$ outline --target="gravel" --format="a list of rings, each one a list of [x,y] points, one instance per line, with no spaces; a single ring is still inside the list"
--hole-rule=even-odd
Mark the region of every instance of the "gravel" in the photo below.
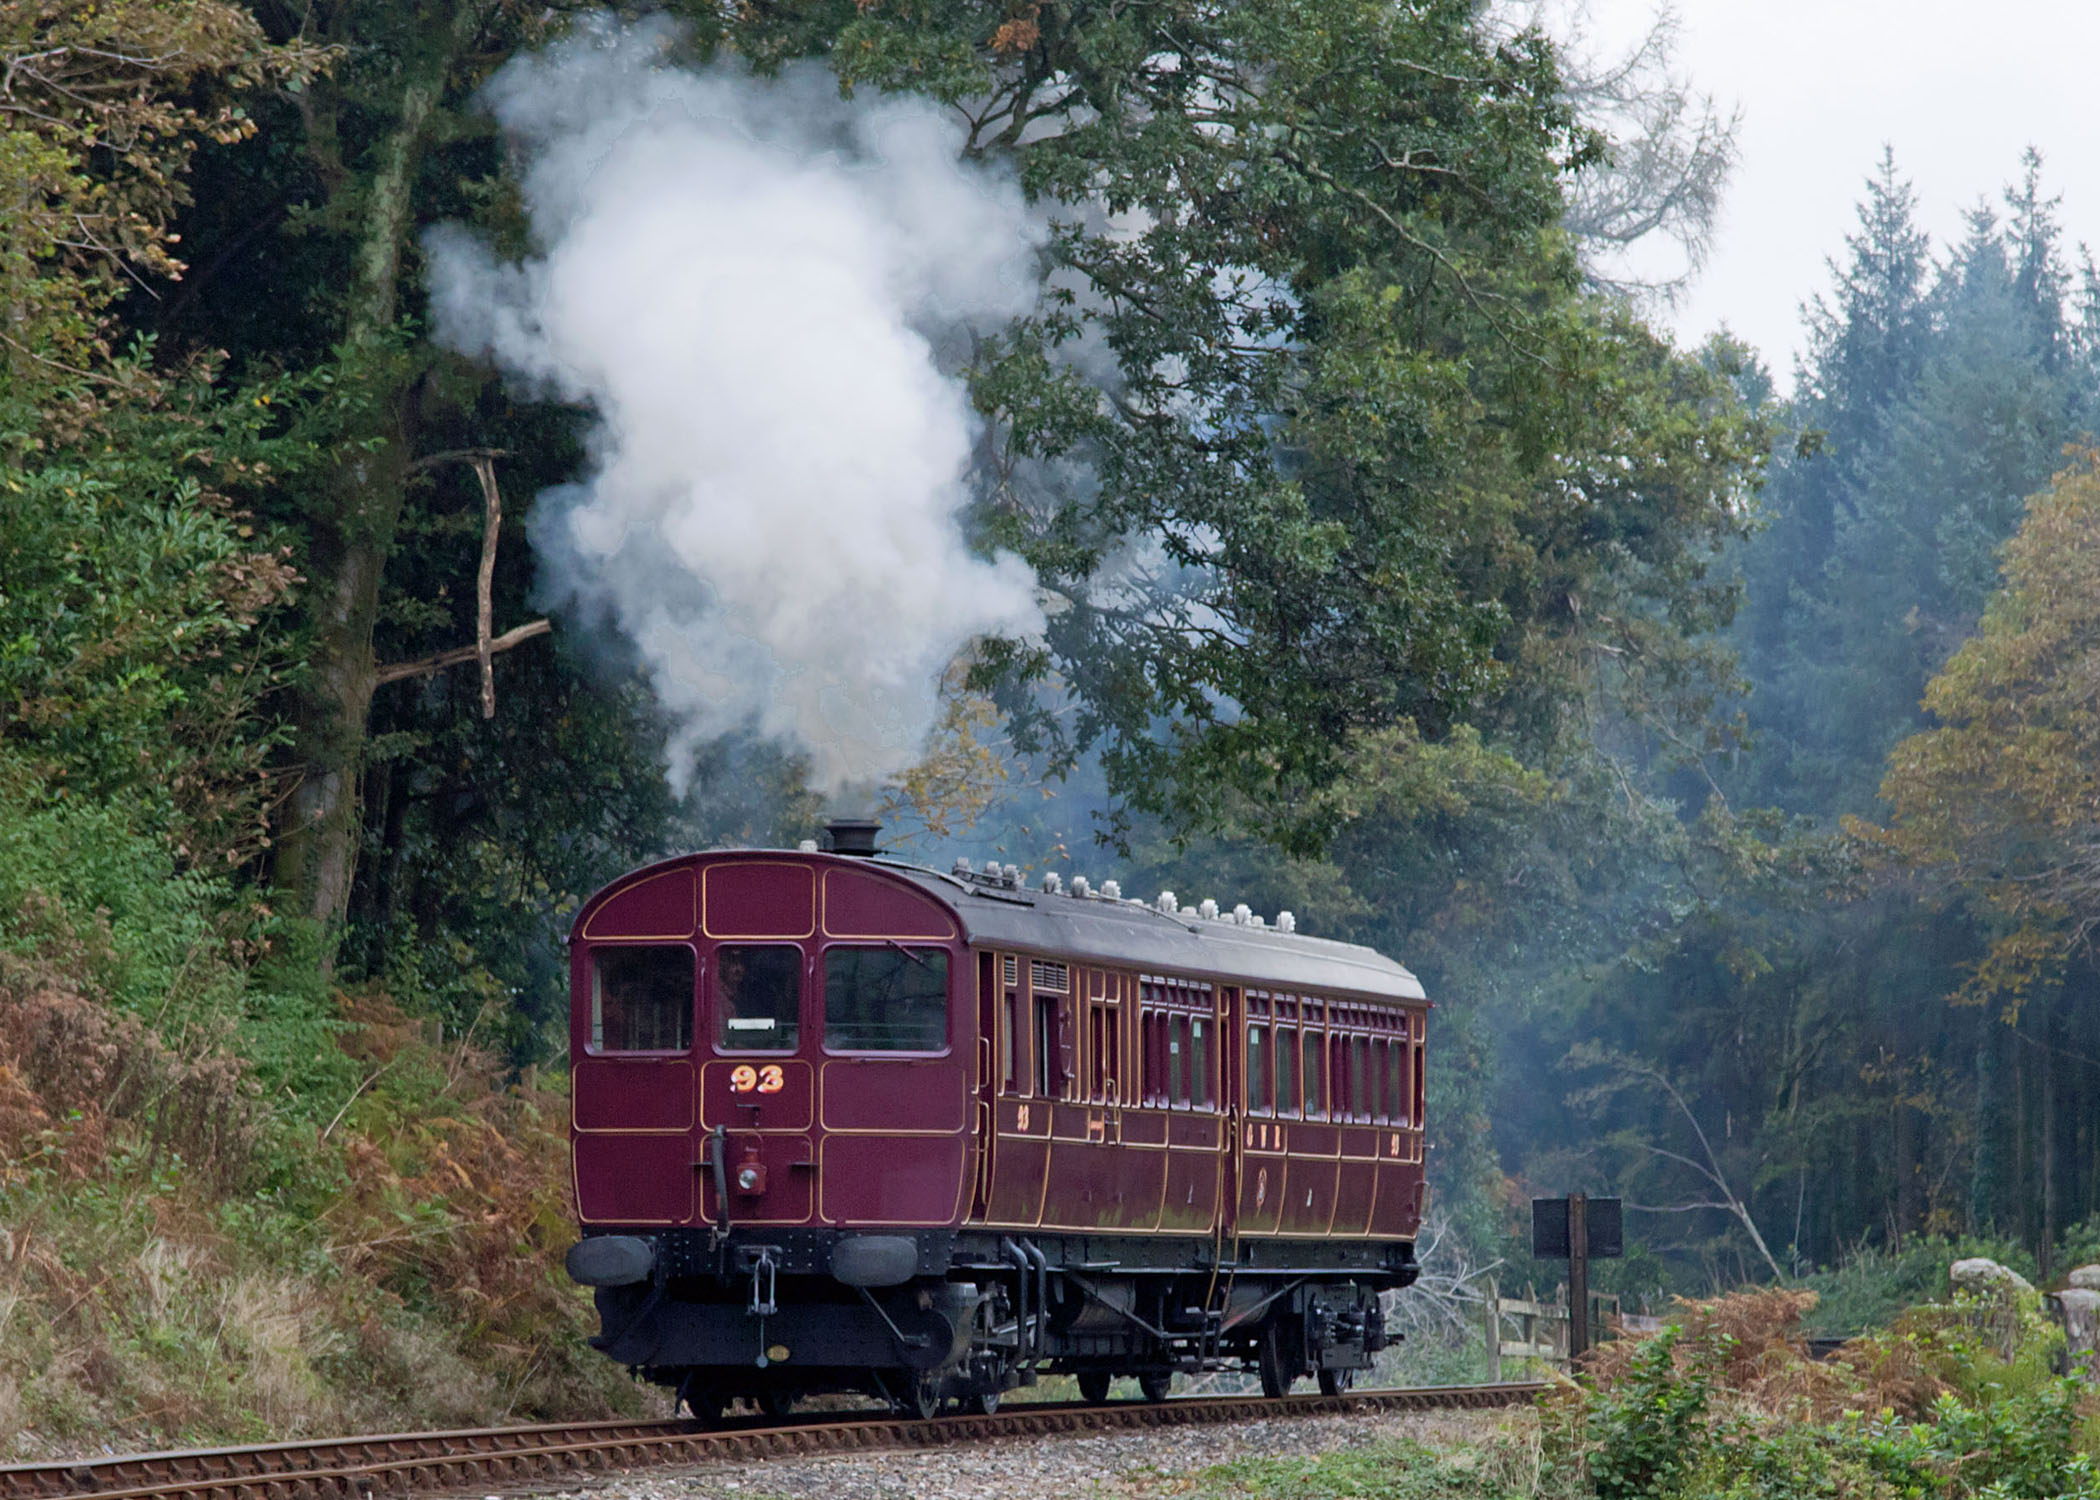
[[[556,1492],[566,1500],[713,1500],[733,1496],[748,1500],[1073,1500],[1144,1500],[1189,1492],[1191,1473],[1238,1457],[1308,1455],[1406,1437],[1431,1446],[1478,1443],[1531,1417],[1519,1413],[1451,1411],[1285,1419],[1232,1425],[1126,1430],[1095,1434],[992,1440],[964,1447],[865,1453],[631,1471]]]

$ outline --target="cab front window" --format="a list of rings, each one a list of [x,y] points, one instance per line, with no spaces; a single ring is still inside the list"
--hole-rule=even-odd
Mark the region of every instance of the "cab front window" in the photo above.
[[[591,953],[591,1000],[589,1050],[594,1053],[651,1052],[683,1052],[691,1048],[695,964],[693,950],[683,945],[601,946]]]
[[[945,949],[888,944],[877,947],[833,947],[825,953],[825,1048],[832,1052],[939,1052],[947,1046],[948,1004],[948,953]]]
[[[713,959],[718,1051],[792,1051],[798,1042],[803,956],[799,948],[776,945],[726,945],[717,949]]]

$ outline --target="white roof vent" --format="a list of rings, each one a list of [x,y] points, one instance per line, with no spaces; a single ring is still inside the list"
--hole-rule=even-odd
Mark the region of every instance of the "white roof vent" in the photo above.
[[[957,857],[953,864],[951,873],[960,877],[968,877],[973,871],[972,861],[966,857]]]
[[[1276,916],[1276,927],[1279,932],[1286,933],[1294,933],[1296,929],[1296,922],[1294,914],[1288,910],[1281,910]]]
[[[1086,877],[1082,875],[1075,875],[1071,882],[1071,893],[1074,897],[1082,899],[1088,898],[1091,893],[1090,885]]]
[[[1219,905],[1214,899],[1205,898],[1198,907],[1198,915],[1206,920],[1217,920],[1219,916]]]
[[[1002,883],[1007,889],[1018,889],[1022,883],[1020,867],[1016,864],[1010,863],[1004,867]]]
[[[1054,895],[1063,893],[1063,881],[1061,875],[1054,871],[1045,871],[1042,880],[1042,887],[1045,893]]]
[[[1262,928],[1266,926],[1265,918],[1259,914],[1250,914],[1246,920],[1247,924],[1255,928]]]
[[[1230,920],[1237,925],[1249,925],[1252,917],[1251,908],[1245,903],[1238,903],[1233,909]]]
[[[1158,911],[1165,914],[1174,914],[1178,912],[1178,903],[1175,893],[1170,890],[1159,892],[1155,905]]]
[[[1101,889],[1101,894],[1104,899],[1111,901],[1118,901],[1122,900],[1119,882],[1113,879],[1103,881]]]
[[[819,852],[819,846],[817,841],[813,839],[805,839],[798,842],[798,852],[806,854],[813,854]]]

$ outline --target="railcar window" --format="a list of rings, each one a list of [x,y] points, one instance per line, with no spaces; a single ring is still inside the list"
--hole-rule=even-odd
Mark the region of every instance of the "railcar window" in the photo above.
[[[1326,1038],[1325,1033],[1308,1028],[1305,1033],[1303,1050],[1304,1082],[1303,1108],[1305,1117],[1309,1119],[1322,1116],[1325,1110],[1325,1070]]]
[[[1041,1097],[1056,1097],[1062,1089],[1062,1071],[1059,1065],[1057,1018],[1058,1001],[1054,997],[1038,996],[1034,999],[1035,1019],[1034,1041],[1035,1093]]]
[[[1249,1025],[1247,1032],[1246,1063],[1247,1091],[1246,1106],[1251,1111],[1265,1113],[1270,1109],[1270,1085],[1268,1073],[1268,1052],[1267,1043],[1269,1032],[1267,1025]]]
[[[695,968],[694,951],[687,946],[598,947],[592,954],[590,1051],[595,1052],[687,1051],[691,1048]]]
[[[718,1049],[738,1051],[785,1051],[794,1049],[798,1040],[803,958],[800,948],[775,945],[724,945],[715,951],[714,962]]]
[[[1275,1107],[1278,1114],[1295,1114],[1298,1108],[1298,1083],[1299,1061],[1298,1032],[1293,1028],[1277,1027],[1275,1034],[1276,1041],[1275,1078]]]
[[[947,1045],[948,1009],[948,953],[943,949],[886,945],[879,947],[832,947],[825,952],[825,1048],[831,1051],[937,1052]]]
[[[1215,1105],[1215,1090],[1207,1023],[1200,1018],[1191,1023],[1189,1061],[1192,1082],[1191,1091],[1192,1102],[1199,1108],[1209,1108]]]
[[[1003,997],[1003,1012],[1001,1031],[1002,1087],[1005,1092],[1014,1092],[1018,1078],[1017,1050],[1020,1045],[1022,1018],[1019,994],[1008,992]]]
[[[1188,1019],[1184,1016],[1166,1017],[1168,1061],[1168,1102],[1177,1107],[1185,1107],[1190,1103],[1189,1048],[1187,1043]]]
[[[1350,1059],[1350,1082],[1349,1109],[1352,1116],[1360,1120],[1368,1120],[1373,1112],[1371,1096],[1368,1090],[1367,1061],[1369,1042],[1366,1037],[1360,1035],[1349,1039]]]
[[[1407,1105],[1407,1094],[1403,1077],[1403,1066],[1406,1048],[1404,1043],[1388,1042],[1385,1046],[1386,1077],[1385,1088],[1388,1113],[1393,1122],[1404,1124],[1410,1123]]]
[[[1426,1111],[1426,1079],[1423,1066],[1424,1043],[1420,1040],[1422,1032],[1418,1024],[1415,1032],[1417,1038],[1412,1049],[1412,1071],[1413,1093],[1411,1120],[1416,1126],[1420,1126]]]

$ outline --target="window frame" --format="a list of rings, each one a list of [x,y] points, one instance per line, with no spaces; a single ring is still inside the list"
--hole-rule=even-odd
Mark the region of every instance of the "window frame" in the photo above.
[[[814,957],[816,988],[824,997],[818,1036],[818,1050],[825,1057],[880,1059],[926,1059],[953,1056],[957,1012],[956,954],[952,944],[929,941],[915,942],[857,939],[823,943]],[[942,1045],[936,1049],[879,1049],[834,1046],[830,1034],[828,995],[829,981],[829,956],[836,951],[894,952],[899,946],[907,951],[921,950],[942,955],[945,974],[942,992]]]
[[[705,957],[699,995],[715,1025],[710,1028],[710,1051],[715,1056],[792,1056],[800,1051],[807,1031],[811,957],[801,943],[777,940],[717,941]],[[796,1029],[795,1039],[790,1045],[759,1048],[731,1046],[719,1039],[724,1033],[717,986],[722,950],[761,948],[794,952],[799,959],[795,1013]]]
[[[703,963],[694,944],[689,941],[612,941],[594,942],[587,951],[586,963],[589,979],[589,1002],[584,1018],[585,1056],[596,1058],[673,1058],[693,1056],[698,1035]],[[602,992],[597,960],[602,953],[673,949],[684,953],[689,961],[691,978],[686,1012],[687,1042],[683,1048],[607,1048],[592,1039],[603,1030]]]

